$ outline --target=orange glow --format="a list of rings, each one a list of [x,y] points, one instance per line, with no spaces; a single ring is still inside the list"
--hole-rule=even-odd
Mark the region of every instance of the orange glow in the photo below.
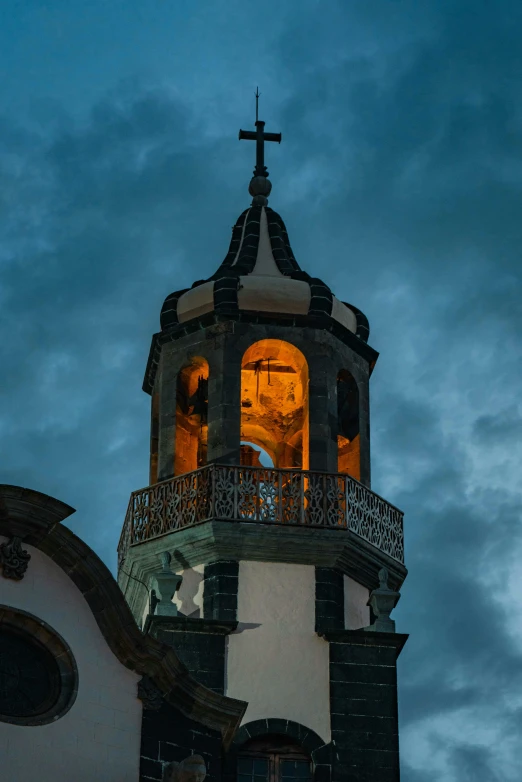
[[[254,343],[243,355],[241,378],[241,440],[256,444],[265,450],[278,468],[308,468],[309,437],[308,432],[308,366],[303,354],[295,347],[287,342],[267,339]]]
[[[177,475],[192,471],[206,464],[207,460],[207,445],[208,427],[207,422],[209,366],[206,360],[202,358],[193,358],[190,365],[180,371],[177,381],[176,420],[174,474]]]

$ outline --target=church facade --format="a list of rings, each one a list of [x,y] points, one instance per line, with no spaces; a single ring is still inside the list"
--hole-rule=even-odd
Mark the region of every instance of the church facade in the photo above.
[[[90,549],[59,523],[73,510],[44,495],[15,487],[0,487],[0,560],[4,576],[0,584],[0,740],[4,740],[14,782],[30,779],[29,763],[38,764],[42,779],[56,779],[64,764],[77,763],[74,780],[163,780],[187,778],[245,782],[312,780],[319,782],[398,782],[399,766],[396,662],[407,636],[397,633],[391,615],[405,577],[402,512],[371,491],[370,457],[369,382],[378,354],[368,345],[369,325],[361,310],[336,298],[326,283],[302,270],[294,257],[283,219],[267,205],[271,187],[264,161],[264,142],[282,140],[256,120],[256,132],[240,131],[240,139],[256,140],[256,165],[249,189],[252,201],[233,227],[229,252],[213,276],[167,296],[160,315],[161,330],[153,337],[143,388],[151,396],[150,485],[132,493],[118,546],[118,584]],[[39,695],[29,697],[33,681]]]

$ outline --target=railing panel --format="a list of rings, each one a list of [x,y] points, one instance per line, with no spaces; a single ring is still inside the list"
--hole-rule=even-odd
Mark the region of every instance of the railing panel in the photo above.
[[[208,519],[229,520],[270,524],[301,525],[334,529],[348,529],[400,562],[403,562],[403,513],[348,475],[294,470],[237,466],[210,465],[203,468],[132,493],[118,549],[121,564],[129,547],[176,530],[197,524]]]

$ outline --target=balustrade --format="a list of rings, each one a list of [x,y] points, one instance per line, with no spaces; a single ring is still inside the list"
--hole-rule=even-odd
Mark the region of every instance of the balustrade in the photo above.
[[[349,530],[401,563],[404,559],[403,528],[403,513],[348,475],[284,469],[218,465],[214,464],[134,492],[131,496],[118,548],[120,565],[130,547],[186,527],[193,526],[211,519],[229,521],[315,527]]]

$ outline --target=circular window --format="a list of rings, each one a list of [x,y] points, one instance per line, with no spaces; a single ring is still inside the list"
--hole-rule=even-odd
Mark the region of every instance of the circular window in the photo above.
[[[40,725],[56,720],[71,707],[77,692],[77,671],[71,651],[60,636],[42,621],[24,612],[3,606],[0,610],[0,720],[21,725]]]

